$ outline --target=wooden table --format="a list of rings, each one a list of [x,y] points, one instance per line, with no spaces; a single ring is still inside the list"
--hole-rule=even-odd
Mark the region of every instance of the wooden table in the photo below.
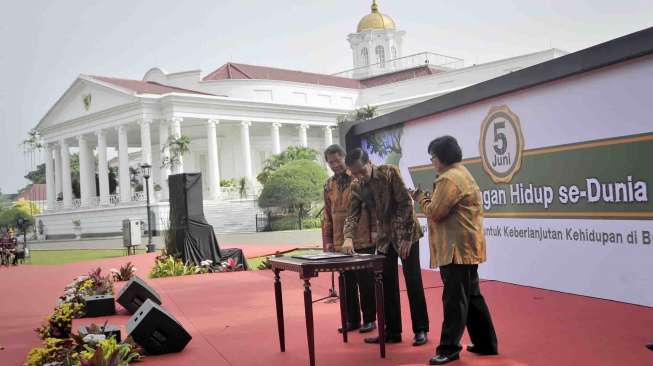
[[[310,366],[315,366],[314,326],[310,278],[317,277],[320,272],[340,272],[339,281],[340,305],[343,342],[347,342],[347,326],[345,279],[342,273],[346,271],[367,270],[374,272],[375,284],[375,293],[381,358],[385,358],[385,327],[382,274],[385,257],[380,255],[356,255],[351,257],[316,260],[310,260],[286,257],[271,258],[270,261],[274,275],[275,298],[280,346],[281,352],[285,352],[285,336],[282,293],[280,278],[280,272],[285,270],[299,273],[299,278],[304,281],[304,300],[307,336]]]

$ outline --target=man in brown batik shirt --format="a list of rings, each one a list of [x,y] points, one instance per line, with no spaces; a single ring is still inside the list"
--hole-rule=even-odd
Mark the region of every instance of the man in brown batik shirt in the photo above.
[[[324,156],[330,168],[335,174],[326,181],[324,189],[324,207],[322,225],[322,240],[325,251],[343,251],[344,235],[343,230],[350,203],[352,177],[347,173],[345,163],[345,151],[338,145],[331,145],[324,151]],[[376,328],[376,310],[373,273],[367,271],[353,271],[344,273],[347,308],[347,331],[358,329],[360,333],[370,332]],[[361,219],[353,238],[353,249],[358,253],[375,254],[375,245],[373,239],[374,227],[367,208],[362,206]],[[361,327],[361,310],[363,315],[363,324]]]
[[[383,275],[386,329],[386,343],[400,343],[402,330],[398,275],[398,258],[400,256],[408,294],[414,336],[413,345],[420,346],[426,343],[429,326],[428,316],[422,281],[419,254],[419,240],[423,235],[420,225],[416,219],[412,200],[397,167],[389,165],[374,166],[370,163],[367,153],[361,149],[354,149],[346,156],[346,165],[357,180],[352,184],[352,196],[344,230],[345,234],[344,249],[353,246],[353,239],[362,218],[363,207],[367,206],[376,218],[378,232],[376,242],[377,250],[386,256]],[[378,337],[364,339],[368,343],[379,343]]]

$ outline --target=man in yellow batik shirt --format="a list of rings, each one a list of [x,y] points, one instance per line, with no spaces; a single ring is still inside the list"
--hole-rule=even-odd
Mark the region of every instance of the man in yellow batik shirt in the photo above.
[[[345,165],[345,151],[338,145],[331,145],[324,151],[324,156],[330,168],[335,174],[326,181],[324,189],[324,207],[322,225],[322,240],[325,251],[343,251],[344,235],[343,230],[350,202],[352,177],[347,173]],[[373,274],[369,271],[353,271],[344,273],[347,308],[347,331],[359,329],[359,333],[366,333],[375,329],[376,311]],[[364,208],[363,216],[355,234],[353,242],[353,249],[356,253],[375,254],[375,245],[373,240],[374,226],[368,210]],[[363,323],[361,327],[361,310],[363,317]]]

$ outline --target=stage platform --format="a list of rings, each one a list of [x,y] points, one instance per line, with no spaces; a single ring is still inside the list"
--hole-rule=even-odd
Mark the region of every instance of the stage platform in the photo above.
[[[51,311],[64,286],[76,276],[100,266],[106,271],[132,260],[138,269],[137,274],[146,279],[162,296],[163,306],[177,318],[194,338],[182,353],[147,357],[143,365],[263,365],[267,366],[308,365],[308,358],[302,293],[303,287],[296,273],[282,273],[286,333],[286,353],[279,352],[273,291],[273,274],[269,271],[258,271],[201,275],[148,280],[147,275],[153,263],[154,254],[139,255],[56,266],[25,265],[0,269],[0,348],[0,365],[21,365],[31,347],[39,346],[40,341],[33,331]],[[480,285],[492,312],[499,339],[500,356],[479,357],[464,351],[455,365],[503,366],[514,365],[653,365],[653,353],[643,346],[653,340],[653,309],[644,307],[491,281],[485,281]],[[437,272],[423,271],[431,326],[430,341],[426,346],[412,347],[410,343],[412,336],[406,293],[402,292],[404,343],[388,345],[386,360],[379,359],[378,346],[364,344],[362,334],[350,333],[349,343],[345,345],[336,330],[340,323],[338,302],[319,302],[314,305],[317,365],[425,365],[433,354],[437,344],[442,316],[441,300],[442,285]],[[312,282],[314,298],[325,296],[330,286],[330,275],[323,274]],[[124,314],[108,318],[110,322],[123,326],[129,317]],[[102,323],[106,318],[93,318],[94,323]],[[246,254],[250,258],[255,251],[253,246]],[[88,323],[87,318],[74,324]],[[117,282],[116,291],[123,285]]]

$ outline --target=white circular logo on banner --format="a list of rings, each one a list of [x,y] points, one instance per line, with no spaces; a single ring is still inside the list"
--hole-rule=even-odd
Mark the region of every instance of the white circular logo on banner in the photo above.
[[[485,172],[490,176],[495,183],[508,183],[519,170],[521,166],[524,142],[519,119],[507,106],[493,107],[489,112],[482,124],[481,129],[481,136],[479,144],[481,158]]]

